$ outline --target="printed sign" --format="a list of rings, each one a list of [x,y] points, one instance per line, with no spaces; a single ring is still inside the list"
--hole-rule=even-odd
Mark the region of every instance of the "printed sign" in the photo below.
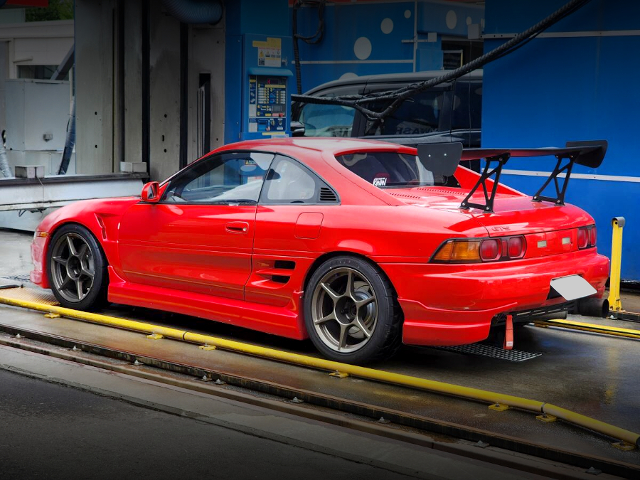
[[[258,65],[266,67],[281,67],[281,57],[282,55],[281,38],[269,38],[265,41],[253,41],[252,46],[258,48]]]

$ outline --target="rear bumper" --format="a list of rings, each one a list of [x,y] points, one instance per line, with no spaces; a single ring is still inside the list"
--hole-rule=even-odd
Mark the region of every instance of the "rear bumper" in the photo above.
[[[443,346],[468,344],[484,340],[488,336],[492,318],[497,314],[530,309],[565,302],[562,297],[549,299],[550,281],[554,278],[577,274],[586,279],[597,291],[597,297],[602,296],[609,273],[609,260],[593,250],[589,250],[535,259],[489,264],[453,265],[421,264],[380,264],[397,291],[399,302],[404,314],[403,342],[407,344]]]

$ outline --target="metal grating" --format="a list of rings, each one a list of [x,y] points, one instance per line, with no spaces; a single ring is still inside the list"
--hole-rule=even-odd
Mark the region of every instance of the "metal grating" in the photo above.
[[[541,353],[537,353],[514,350],[506,350],[492,345],[482,344],[472,344],[468,345],[447,347],[430,347],[435,349],[448,351],[461,354],[482,356],[514,362],[520,362],[532,359],[541,356]]]

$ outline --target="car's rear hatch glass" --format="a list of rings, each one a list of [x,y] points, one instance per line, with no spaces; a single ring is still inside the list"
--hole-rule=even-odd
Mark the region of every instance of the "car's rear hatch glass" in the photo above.
[[[444,186],[459,187],[458,183],[454,176],[436,175],[425,167],[416,156],[397,152],[360,152],[335,157],[340,164],[366,181],[380,188],[387,189],[427,186]]]

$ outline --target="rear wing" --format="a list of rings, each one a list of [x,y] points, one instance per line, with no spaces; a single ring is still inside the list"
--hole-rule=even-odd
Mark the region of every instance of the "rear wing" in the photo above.
[[[555,156],[557,160],[555,167],[541,187],[533,197],[533,201],[547,201],[560,205],[564,205],[564,198],[574,163],[596,169],[600,166],[605,156],[608,144],[605,140],[593,141],[568,142],[564,148],[549,147],[543,148],[512,149],[506,148],[468,149],[462,150],[460,144],[440,144],[437,148],[437,156],[447,164],[447,170],[452,171],[454,154],[457,159],[456,167],[460,160],[470,160],[485,159],[485,165],[478,180],[469,193],[461,203],[460,209],[478,208],[486,212],[493,212],[493,205],[503,166],[513,157],[528,157]],[[436,145],[423,144],[417,146],[420,159],[424,163],[430,158],[434,157]],[[484,203],[477,203],[470,201],[472,197],[481,186],[484,196]],[[553,182],[555,189],[555,196],[543,195],[544,190]],[[493,184],[490,191],[486,181],[492,177]],[[446,156],[441,151],[448,148]]]

